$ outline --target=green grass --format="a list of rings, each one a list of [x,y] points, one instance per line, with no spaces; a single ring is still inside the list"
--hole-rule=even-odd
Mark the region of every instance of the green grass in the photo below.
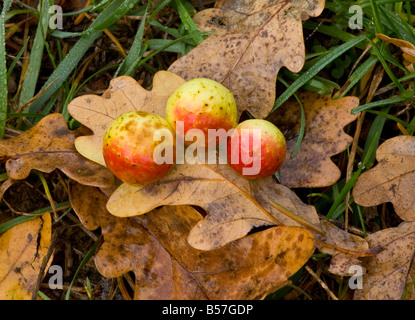
[[[0,224],[0,234],[5,232],[17,225],[21,224],[21,223],[29,221],[39,217],[40,216],[45,212],[49,212],[53,210],[51,206],[49,206],[44,208],[33,211],[30,215],[23,215],[9,220],[5,222]],[[58,209],[62,207],[66,207],[70,205],[70,203],[68,202],[63,202],[55,205],[55,208]]]
[[[27,70],[22,87],[21,92],[19,99],[19,105],[22,106],[28,102],[34,96],[38,80],[38,76],[40,71],[46,39],[47,34],[50,15],[48,11],[50,7],[54,4],[53,0],[44,0],[39,2],[39,22],[35,36],[32,48],[31,48],[29,64]]]
[[[65,295],[65,300],[69,300],[72,288],[76,280],[79,273],[86,264],[93,256],[94,255],[99,243],[100,243],[101,237],[100,235],[98,238],[92,246],[88,251],[85,256],[82,260],[77,268],[68,288]]]
[[[147,24],[147,15],[151,15],[158,12],[172,1],[163,1],[154,6],[149,10],[147,4],[144,4],[137,9],[132,9],[142,0],[115,0],[106,2],[106,6],[100,6],[98,5],[90,7],[90,11],[96,12],[102,10],[98,16],[85,31],[72,33],[73,32],[52,31],[51,35],[59,38],[76,37],[80,37],[67,55],[60,63],[41,88],[42,93],[31,105],[28,112],[33,113],[41,112],[46,115],[50,110],[50,108],[44,108],[47,101],[57,93],[68,79],[96,41],[102,37],[104,29],[110,29],[114,27],[118,21],[127,14],[145,15],[144,16],[135,36],[134,41],[127,56],[120,64],[113,76],[124,74],[132,76],[137,68],[142,65],[156,54],[164,51],[168,51],[175,46],[183,46],[180,52],[184,54],[189,51],[203,40],[206,34],[199,32],[196,26],[191,19],[189,11],[193,11],[188,3],[185,7],[181,1],[173,1],[178,9],[178,13],[182,21],[182,25],[175,29],[171,28],[170,34],[174,35],[177,39],[144,39],[144,29]],[[28,100],[33,97],[33,89],[29,94],[25,94],[20,98],[23,102]],[[156,52],[144,58],[143,56],[148,47],[155,50]],[[165,31],[165,27],[151,19],[149,23]],[[64,107],[62,112],[68,120],[70,118]],[[40,49],[36,48],[36,52],[40,52]],[[172,51],[177,52],[178,48]],[[29,61],[32,63],[32,56]],[[39,67],[37,63],[34,64]]]
[[[329,70],[334,66],[329,61],[325,62],[326,57],[334,51],[359,37],[366,37],[361,41],[353,45],[349,52],[362,52],[370,43],[371,47],[365,57],[359,61],[347,78],[342,79],[346,85],[344,89],[337,92],[334,89],[334,96],[340,98],[350,94],[360,94],[360,81],[369,73],[375,65],[381,64],[386,74],[383,84],[384,88],[391,87],[387,94],[376,96],[374,100],[368,103],[363,103],[358,107],[352,110],[352,114],[358,114],[363,111],[367,111],[371,114],[376,115],[369,124],[370,126],[361,157],[362,162],[365,158],[365,168],[359,167],[352,176],[372,167],[375,162],[375,152],[382,139],[386,121],[400,124],[409,129],[410,134],[414,133],[413,124],[414,118],[413,113],[407,121],[398,116],[391,115],[390,112],[396,111],[396,105],[409,104],[414,100],[415,87],[413,83],[414,74],[407,70],[398,59],[401,50],[376,38],[375,33],[382,33],[388,36],[402,39],[415,44],[415,37],[413,22],[408,23],[414,15],[413,1],[349,1],[327,1],[326,10],[335,14],[332,23],[324,23],[320,25],[314,21],[308,21],[304,24],[305,28],[313,30],[317,33],[331,37],[326,41],[322,41],[321,46],[327,46],[325,42],[334,42],[338,46],[329,48],[331,52],[325,52],[322,58],[317,57],[307,62],[311,70],[317,65],[318,69],[330,74]],[[364,14],[363,30],[347,30],[347,23],[350,16],[347,9],[352,4],[362,6]],[[275,108],[292,92],[295,92],[304,82],[313,75],[306,71],[303,75],[290,85],[295,88],[288,89],[276,101]],[[353,177],[335,197],[335,203],[330,206],[327,216],[330,217],[343,199],[345,195],[353,186]],[[338,84],[342,87],[342,81]],[[341,210],[338,216],[341,217]]]
[[[12,1],[7,1],[7,0],[3,2],[3,6],[0,17],[0,79],[0,139],[2,139],[4,134],[7,117],[8,97],[7,71],[6,60],[6,55],[5,32],[5,28],[6,14],[10,8]]]
[[[297,78],[286,91],[279,96],[275,102],[273,108],[271,112],[275,111],[275,110],[291,97],[293,93],[303,86],[315,76],[329,64],[341,55],[355,46],[366,39],[365,35],[361,35],[335,48],[322,57],[319,57],[317,63],[316,63],[303,73],[301,77]]]

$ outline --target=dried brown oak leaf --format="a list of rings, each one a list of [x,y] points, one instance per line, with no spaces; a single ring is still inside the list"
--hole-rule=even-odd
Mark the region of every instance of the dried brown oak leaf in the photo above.
[[[215,165],[198,164],[194,165],[185,164],[175,166],[167,176],[158,182],[145,186],[134,186],[123,184],[113,192],[106,206],[113,215],[121,217],[129,217],[148,213],[155,208],[165,205],[195,205],[203,208],[207,213],[206,217],[198,222],[190,232],[188,238],[189,244],[200,250],[211,250],[219,248],[230,242],[243,237],[255,227],[275,225],[300,226],[308,228],[320,240],[317,245],[320,250],[333,256],[333,273],[345,275],[344,271],[346,265],[359,264],[358,257],[370,254],[367,243],[364,239],[352,235],[325,221],[320,220],[314,207],[303,203],[290,189],[278,183],[271,177],[255,181],[245,179],[238,175],[228,166],[219,164]],[[277,202],[280,206],[294,214],[301,220],[295,220],[270,204]],[[339,257],[343,259],[342,265],[344,269],[339,269]]]
[[[42,216],[15,226],[4,233],[0,235],[0,300],[30,300],[37,284],[37,281],[43,260],[48,251],[51,240],[51,220],[50,213],[46,212]]]
[[[185,82],[182,78],[172,73],[164,71],[159,71],[154,75],[152,91],[148,91],[138,84],[133,78],[126,76],[117,77],[111,80],[109,89],[105,91],[102,96],[92,95],[85,95],[75,98],[68,106],[69,113],[78,121],[92,130],[94,135],[78,137],[75,142],[75,147],[83,156],[104,166],[105,162],[103,158],[102,151],[103,138],[106,131],[110,125],[116,118],[124,113],[135,110],[139,110],[157,114],[164,117],[166,104],[169,97],[179,86]]]
[[[184,164],[175,166],[166,177],[155,183],[144,186],[134,186],[124,183],[112,194],[107,204],[107,208],[114,216],[127,217],[139,215],[146,213],[157,207],[165,205],[196,205],[206,210],[207,216],[196,224],[190,232],[188,239],[190,244],[194,247],[201,250],[210,250],[219,248],[234,240],[243,237],[251,231],[253,227],[275,225],[283,225],[277,217],[282,215],[278,210],[274,209],[268,211],[251,196],[251,186],[236,184],[234,179],[229,179],[209,165],[203,164]],[[299,215],[305,212],[312,216],[314,212],[311,206],[306,205],[288,188],[281,186],[280,190],[272,193],[274,200],[282,202]],[[269,203],[261,202],[269,208]]]
[[[392,203],[396,212],[402,220],[411,221],[415,221],[415,196],[414,192],[415,184],[415,137],[409,136],[397,136],[386,141],[380,145],[376,152],[377,165],[360,175],[356,183],[352,192],[354,201],[360,205],[365,206],[373,206],[388,202]]]
[[[317,212],[313,206],[304,204],[297,195],[284,185],[276,183],[275,179],[271,178],[256,180],[248,180],[236,174],[229,166],[217,165],[209,165],[213,168],[221,173],[222,175],[252,196],[260,205],[285,226],[300,226],[308,228],[314,235],[317,241],[315,246],[322,252],[332,255],[328,271],[341,276],[350,276],[349,268],[353,265],[362,265],[358,258],[375,253],[377,250],[371,251],[366,240],[343,230],[331,223],[319,218]],[[292,213],[302,220],[300,221],[293,219],[284,212],[278,210],[270,203],[275,203]]]
[[[50,114],[44,118],[32,128],[11,139],[0,141],[0,162],[6,162],[6,168],[8,176],[15,180],[25,179],[33,169],[48,173],[58,168],[69,177],[81,183],[99,187],[108,187],[114,182],[114,178],[111,172],[106,168],[86,159],[79,154],[75,148],[74,144],[75,138],[75,133],[69,130],[62,114]]]
[[[281,183],[291,188],[302,187],[321,187],[333,185],[340,177],[341,173],[339,169],[330,158],[346,149],[354,139],[344,132],[344,127],[356,119],[358,115],[353,115],[349,112],[360,104],[357,97],[349,97],[333,100],[327,95],[321,95],[310,92],[305,92],[298,95],[304,107],[305,117],[305,133],[300,147],[295,155],[291,156],[300,131],[301,119],[300,107],[296,99],[290,99],[269,116],[268,120],[276,124],[284,134],[287,141],[287,155],[286,160],[280,170],[280,179]]]
[[[198,77],[206,77],[217,81],[221,83],[234,93],[240,115],[243,110],[248,110],[257,118],[263,118],[268,115],[275,101],[275,84],[279,69],[283,66],[294,72],[299,72],[303,67],[305,56],[304,42],[302,36],[302,21],[311,16],[318,16],[324,8],[325,0],[294,0],[290,1],[264,0],[225,0],[216,2],[215,8],[201,11],[194,16],[194,20],[201,31],[216,31],[204,41],[184,56],[172,64],[168,70],[177,74],[187,80]]]
[[[398,47],[402,50],[403,54],[403,58],[407,60],[411,63],[415,63],[415,46],[411,43],[407,41],[401,39],[395,38],[391,38],[383,34],[380,34],[376,33],[376,36],[382,40],[386,42],[391,43]]]
[[[349,268],[353,265],[361,265],[359,258],[365,256],[377,253],[377,250],[370,250],[367,241],[360,237],[347,232],[322,218],[319,217],[314,207],[303,203],[296,194],[284,185],[276,183],[275,179],[271,178],[256,180],[248,180],[236,174],[229,166],[217,165],[209,165],[213,168],[218,171],[234,184],[248,193],[266,210],[285,226],[300,226],[308,228],[314,235],[317,241],[316,246],[319,251],[332,255],[328,271],[335,274],[343,276],[350,276]],[[278,203],[279,206],[298,216],[303,221],[294,220],[285,213],[278,210],[270,203]]]
[[[324,235],[317,234],[315,239],[319,240],[317,247],[323,253],[329,254],[332,256],[328,270],[331,273],[342,276],[352,276],[350,267],[355,266],[362,266],[360,259],[362,256],[376,254],[380,248],[376,247],[374,250],[370,250],[367,240],[358,236],[345,231],[324,219],[321,219],[320,224],[321,229],[324,231]]]
[[[304,226],[291,218],[271,205],[271,201],[276,202],[281,206],[298,216],[312,225],[318,226],[320,222],[317,212],[313,206],[303,203],[294,192],[287,187],[276,182],[275,178],[271,177],[263,179],[246,179],[237,173],[228,165],[214,164],[210,164],[209,167],[214,170],[218,171],[227,180],[250,195],[257,203],[279,221],[282,225],[291,226]]]
[[[135,217],[123,218],[113,217],[105,208],[107,197],[99,189],[75,184],[70,185],[71,204],[83,223],[90,229],[101,227],[104,241],[95,257],[96,268],[106,277],[118,277],[132,270],[135,275],[134,299],[260,299],[287,283],[288,277],[295,273],[310,257],[314,250],[313,236],[307,229],[295,227],[274,227],[245,237],[228,244],[220,249],[209,251],[200,251],[190,246],[187,241],[187,235],[202,217],[196,210],[189,206],[163,206],[148,214]]]
[[[368,273],[363,273],[362,282],[362,289],[355,291],[353,299],[358,300],[397,300],[401,299],[406,290],[412,281],[413,275],[410,274],[415,254],[415,222],[403,222],[398,227],[385,229],[369,235],[367,238],[370,247],[381,246],[383,251],[372,257],[367,258],[364,265]]]

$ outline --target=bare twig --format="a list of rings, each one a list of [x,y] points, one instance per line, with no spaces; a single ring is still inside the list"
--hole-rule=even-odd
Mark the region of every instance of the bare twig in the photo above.
[[[306,270],[312,275],[321,286],[328,294],[333,300],[338,300],[338,299],[334,294],[328,287],[325,282],[322,281],[319,277],[310,267],[306,266],[305,265]]]
[[[304,226],[314,231],[323,235],[325,235],[325,231],[320,228],[319,227],[314,225],[308,221],[294,213],[277,203],[273,201],[269,201],[272,206],[286,215],[290,218]]]
[[[52,235],[50,244],[47,252],[42,261],[41,267],[40,267],[36,284],[32,293],[31,301],[32,300],[36,300],[40,286],[44,276],[46,267],[55,249],[55,245],[63,229],[59,227],[54,230],[54,231]]]

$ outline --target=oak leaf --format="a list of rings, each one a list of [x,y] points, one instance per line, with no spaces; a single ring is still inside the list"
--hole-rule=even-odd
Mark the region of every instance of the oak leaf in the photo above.
[[[114,177],[108,169],[86,159],[80,155],[74,147],[75,133],[69,130],[63,117],[61,114],[50,114],[44,118],[32,128],[11,139],[0,141],[0,161],[6,162],[6,168],[8,176],[12,179],[17,180],[25,179],[33,169],[48,173],[58,168],[69,177],[81,183],[101,187],[106,187],[111,185],[114,181]]]
[[[305,116],[305,134],[298,150],[292,158],[291,155],[299,136],[301,120],[300,107],[296,99],[290,99],[269,116],[268,120],[276,124],[284,134],[287,141],[287,157],[279,172],[281,183],[291,188],[302,187],[321,187],[333,185],[340,177],[341,173],[339,169],[330,158],[346,149],[354,139],[344,132],[344,127],[356,119],[358,115],[353,115],[349,112],[360,104],[357,97],[345,97],[341,99],[333,100],[329,96],[308,92],[299,94],[299,98],[303,105]]]
[[[30,300],[35,289],[37,284],[37,280],[43,260],[48,251],[51,239],[51,220],[50,213],[46,212],[41,216],[35,219],[20,224],[12,228],[0,235],[0,300]]]
[[[396,300],[401,299],[413,277],[410,273],[415,253],[415,222],[403,222],[398,227],[385,229],[372,234],[368,235],[367,240],[370,247],[381,246],[383,251],[374,256],[367,258],[364,263],[367,273],[363,274],[363,286],[361,290],[355,290],[354,297],[355,300]]]
[[[360,257],[367,255],[373,255],[378,253],[380,247],[376,247],[371,251],[367,240],[344,230],[325,220],[322,218],[319,225],[324,232],[324,234],[317,234],[316,238],[318,242],[317,246],[320,252],[332,255],[329,266],[328,271],[334,274],[342,276],[351,276],[351,267],[361,266],[363,270],[362,263]]]
[[[70,188],[70,197],[72,206],[82,222],[90,229],[101,227],[104,241],[95,257],[96,268],[106,277],[118,277],[132,270],[135,275],[134,299],[260,299],[286,284],[287,279],[299,269],[310,257],[314,250],[314,242],[312,234],[307,229],[296,227],[273,227],[232,242],[217,250],[201,251],[190,246],[187,241],[187,235],[202,217],[196,210],[189,206],[164,206],[153,211],[149,214],[126,218],[113,217],[106,209],[107,197],[99,189],[71,183]]]
[[[350,276],[350,266],[362,265],[359,257],[376,253],[376,250],[371,251],[366,240],[358,236],[354,235],[319,217],[315,208],[302,202],[295,193],[288,188],[281,184],[276,183],[274,179],[248,180],[234,174],[228,166],[217,166],[216,168],[226,177],[248,192],[259,204],[285,226],[301,226],[307,228],[312,232],[316,240],[316,246],[319,251],[332,255],[328,271],[334,274],[342,276]],[[271,203],[277,204],[297,216],[300,220],[295,220],[284,212],[276,209]],[[246,181],[245,185],[241,180]]]
[[[144,186],[135,186],[124,183],[112,194],[107,204],[108,211],[115,216],[126,217],[141,215],[150,211],[157,207],[165,205],[196,205],[206,210],[207,216],[196,224],[189,234],[189,243],[194,247],[201,250],[210,250],[215,249],[244,236],[254,227],[272,225],[283,225],[276,216],[283,215],[274,209],[268,211],[251,196],[251,192],[258,195],[257,191],[250,190],[254,185],[246,185],[241,187],[235,183],[235,179],[229,179],[209,165],[203,164],[184,164],[175,166],[166,177],[155,183]],[[286,190],[279,189],[280,193],[273,193],[276,201],[285,201],[286,205],[299,214],[313,210],[311,206],[304,205],[289,189],[282,186]],[[271,208],[267,202],[267,207]]]
[[[280,127],[286,136],[288,152],[285,164],[281,169],[281,182],[288,187],[316,187],[330,185],[337,181],[340,175],[340,171],[330,159],[330,157],[344,150],[352,138],[343,132],[343,127],[357,118],[349,112],[359,104],[356,97],[348,97],[332,101],[328,96],[322,96],[308,92],[301,95],[306,115],[306,133],[302,145],[294,158],[289,158],[299,135],[300,119],[299,107],[294,101],[289,101],[279,108],[269,119]],[[144,90],[133,78],[124,76],[113,79],[109,88],[102,97],[95,95],[86,95],[76,98],[69,104],[68,109],[72,116],[84,125],[92,130],[93,135],[78,137],[75,142],[76,149],[84,156],[100,164],[105,165],[102,153],[103,136],[113,120],[123,113],[134,110],[142,110],[164,116],[166,103],[169,95],[185,81],[173,73],[162,71],[158,71],[154,77],[152,91]]]
[[[289,227],[295,227],[299,226],[308,228],[319,241],[316,245],[320,251],[332,255],[332,259],[330,263],[330,272],[343,276],[350,275],[349,267],[353,265],[360,265],[359,257],[373,254],[377,251],[371,252],[365,239],[351,234],[324,220],[320,219],[314,207],[303,203],[293,191],[278,183],[271,177],[259,180],[248,180],[235,173],[228,165],[207,165],[203,164],[193,165],[185,164],[176,166],[165,178],[156,183],[144,186],[132,186],[128,184],[123,184],[113,192],[107,204],[107,208],[111,214],[121,217],[130,217],[138,215],[154,215],[153,209],[162,206],[196,205],[203,208],[207,213],[206,217],[198,222],[190,231],[188,238],[189,244],[198,250],[214,250],[243,237],[255,227],[263,226],[282,225]],[[294,219],[286,215],[286,209],[300,219]],[[272,206],[271,202],[283,207],[284,211]]]
[[[126,185],[122,185],[109,202],[110,209],[113,214],[119,216],[132,216],[148,212],[158,206],[176,204],[191,204],[200,205],[208,211],[207,217],[200,222],[202,226],[194,229],[189,238],[197,248],[212,249],[244,236],[255,226],[275,225],[302,226],[302,224],[295,221],[271,205],[270,201],[277,202],[284,207],[319,228],[320,223],[316,210],[311,206],[305,204],[288,188],[278,183],[272,178],[250,181],[236,174],[228,165],[195,165],[186,167],[178,165],[165,180],[148,186],[143,189]],[[74,116],[94,132],[93,136],[81,137],[89,142],[89,146],[82,150],[94,150],[90,153],[102,157],[102,136],[111,122],[118,114],[147,106],[149,111],[155,111],[159,114],[163,114],[166,98],[162,98],[152,104],[142,103],[148,96],[158,96],[157,89],[160,85],[160,79],[164,79],[165,84],[171,92],[176,88],[178,80],[185,81],[170,72],[158,72],[155,76],[152,92],[145,90],[140,86],[132,78],[124,77],[113,79],[110,89],[101,97],[90,95],[77,98],[70,104],[70,109]],[[350,244],[337,241],[334,245],[338,245],[347,250]],[[321,103],[332,107],[328,113],[333,113],[332,109],[336,109],[334,103]],[[310,117],[310,123],[321,118],[321,116]],[[311,100],[326,101],[319,97],[312,96]],[[208,195],[212,190],[216,191],[217,197]],[[341,135],[343,127],[339,127],[337,135]],[[99,126],[94,125],[97,118],[104,121],[98,121]],[[133,92],[145,92],[141,96]],[[121,110],[117,110],[117,106],[121,103]],[[113,116],[106,116],[112,112]],[[350,100],[356,104],[355,99]]]
[[[185,82],[182,78],[172,73],[164,71],[159,71],[154,75],[152,91],[148,91],[138,84],[133,78],[126,76],[117,77],[111,80],[109,89],[105,91],[102,96],[92,95],[85,95],[75,98],[68,106],[69,113],[78,121],[92,130],[93,135],[78,137],[75,141],[75,146],[79,153],[91,160],[105,166],[105,162],[102,153],[103,138],[106,131],[112,122],[121,115],[129,111],[138,110],[154,113],[160,116],[164,117],[166,104],[169,97],[179,86]]]
[[[373,206],[387,202],[391,202],[396,212],[403,220],[410,221],[415,221],[415,195],[413,191],[415,187],[415,137],[409,136],[398,136],[387,140],[379,146],[376,152],[377,165],[360,175],[354,187],[352,192],[354,200],[357,204],[364,206]]]
[[[415,46],[411,43],[407,41],[401,39],[395,38],[391,38],[383,34],[380,34],[376,33],[376,36],[382,40],[386,42],[391,43],[398,47],[402,50],[404,59],[408,60],[411,63],[415,63]]]
[[[187,80],[198,77],[205,77],[218,81],[234,93],[240,115],[243,110],[248,110],[257,118],[264,118],[270,112],[275,100],[275,85],[278,71],[283,66],[294,72],[299,72],[303,67],[305,56],[305,50],[302,35],[302,21],[311,16],[318,16],[324,8],[325,0],[309,0],[277,1],[259,0],[255,1],[245,0],[225,0],[216,2],[215,8],[204,10],[196,14],[193,18],[201,31],[216,31],[195,48],[171,65],[168,70],[179,75]]]

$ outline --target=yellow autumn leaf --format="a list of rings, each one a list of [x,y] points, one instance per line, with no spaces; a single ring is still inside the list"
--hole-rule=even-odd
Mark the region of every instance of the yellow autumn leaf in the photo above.
[[[391,38],[383,34],[380,34],[376,33],[376,36],[382,40],[386,42],[391,43],[398,47],[402,50],[403,53],[403,57],[407,60],[412,63],[415,63],[415,46],[411,43],[407,41],[401,39],[395,38]]]
[[[51,239],[51,220],[50,213],[46,212],[41,216],[35,219],[20,224],[8,230],[0,236],[0,300],[26,300],[31,299],[34,288],[35,289],[43,259],[47,253]]]

